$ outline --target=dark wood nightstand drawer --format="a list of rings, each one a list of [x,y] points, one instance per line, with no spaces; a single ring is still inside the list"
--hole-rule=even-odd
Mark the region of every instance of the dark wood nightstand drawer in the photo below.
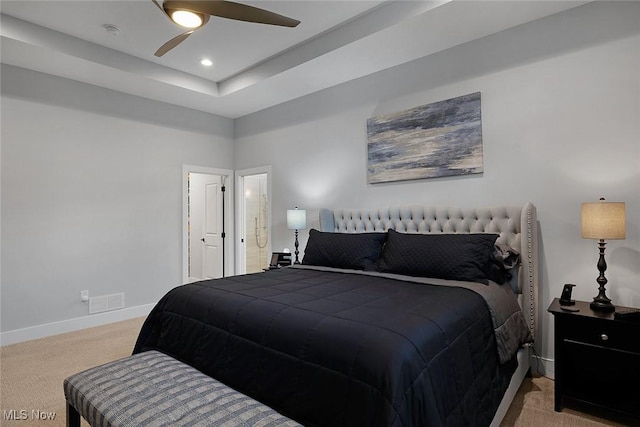
[[[572,316],[566,316],[555,321],[559,322],[563,332],[563,340],[567,340],[621,350],[638,353],[640,354],[640,324],[636,324],[628,322],[616,322],[604,319],[588,318]]]

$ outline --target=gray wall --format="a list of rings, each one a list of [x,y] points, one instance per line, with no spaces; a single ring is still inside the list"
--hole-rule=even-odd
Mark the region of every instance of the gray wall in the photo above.
[[[609,242],[607,251],[609,295],[617,304],[640,306],[640,55],[640,5],[616,2],[605,5],[591,4],[492,36],[236,120],[236,169],[268,164],[273,166],[273,248],[292,247],[293,233],[285,229],[285,210],[294,206],[308,209],[310,227],[318,227],[317,208],[377,207],[412,203],[463,206],[534,203],[538,209],[541,238],[541,285],[540,314],[543,338],[536,346],[543,357],[553,357],[552,320],[546,309],[553,298],[559,296],[563,283],[577,283],[574,296],[587,301],[597,294],[597,241],[580,239],[580,202],[597,201],[600,196],[627,203],[627,240]],[[478,91],[482,93],[482,113],[485,173],[480,175],[372,185],[366,182],[366,118]],[[308,234],[301,232],[302,249]]]
[[[233,170],[233,120],[147,100],[84,84],[9,66],[2,65],[2,156],[1,160],[2,224],[1,326],[3,332],[88,316],[88,306],[80,301],[80,290],[89,290],[92,297],[125,291],[126,307],[133,307],[154,303],[168,290],[182,282],[182,164]]]

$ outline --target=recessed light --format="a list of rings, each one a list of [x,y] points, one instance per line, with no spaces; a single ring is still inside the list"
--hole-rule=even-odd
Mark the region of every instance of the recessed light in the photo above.
[[[205,58],[200,61],[201,65],[208,67],[212,66],[213,65],[213,61],[209,59]]]

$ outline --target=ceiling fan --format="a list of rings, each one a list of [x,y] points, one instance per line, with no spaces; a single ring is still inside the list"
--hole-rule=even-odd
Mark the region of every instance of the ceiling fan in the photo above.
[[[205,25],[211,16],[215,16],[242,21],[289,27],[296,27],[300,21],[262,9],[247,5],[224,0],[164,0],[161,6],[157,0],[151,0],[172,22],[188,30],[168,41],[157,50],[154,55],[160,57],[177,46],[187,38],[195,31]]]

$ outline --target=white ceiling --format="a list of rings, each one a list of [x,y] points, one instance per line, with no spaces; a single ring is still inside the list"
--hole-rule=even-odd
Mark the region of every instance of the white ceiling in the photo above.
[[[242,2],[300,20],[299,27],[290,28],[242,22],[214,17],[176,48],[160,58],[152,55],[160,46],[183,31],[167,19],[150,0],[29,1],[0,1],[0,7],[2,13],[0,58],[3,63],[47,73],[139,96],[233,118],[240,117],[277,104],[437,52],[496,32],[586,3],[586,1],[490,1],[486,0],[454,1],[394,1],[342,0],[250,1]],[[121,30],[117,36],[105,31],[104,24],[113,24]],[[209,57],[215,64],[209,68],[203,67],[198,61]]]

